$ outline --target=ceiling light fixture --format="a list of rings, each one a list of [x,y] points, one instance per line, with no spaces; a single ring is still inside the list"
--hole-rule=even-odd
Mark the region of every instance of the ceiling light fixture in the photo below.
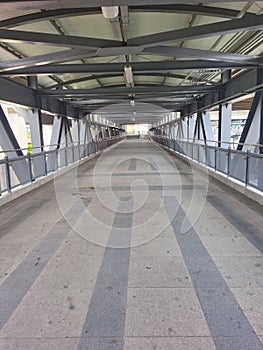
[[[133,83],[133,76],[132,67],[130,66],[125,66],[124,68],[124,72],[125,78],[127,83],[132,85]]]
[[[119,7],[117,6],[109,6],[107,7],[102,7],[101,10],[102,8],[102,13],[105,18],[109,19],[117,17],[119,13]]]
[[[132,99],[130,101],[131,106],[134,107],[135,105],[135,101],[136,100]]]

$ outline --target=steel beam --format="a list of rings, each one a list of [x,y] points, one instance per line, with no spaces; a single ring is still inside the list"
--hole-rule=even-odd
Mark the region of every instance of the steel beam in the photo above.
[[[44,8],[47,10],[53,9],[64,8],[72,8],[72,0],[49,0],[27,1],[2,1],[1,8],[6,11],[9,10],[28,10],[29,7],[32,10],[40,10]],[[136,6],[149,5],[149,0],[88,0],[74,0],[74,8],[82,8],[84,7],[88,8],[106,6]],[[151,5],[170,5],[179,4],[183,1],[179,0],[151,0]],[[199,4],[201,0],[185,0],[183,4]],[[218,0],[207,0],[206,3],[218,3]],[[229,0],[221,0],[222,3],[227,3]],[[232,0],[232,2],[240,2],[240,0]]]
[[[32,153],[38,153],[43,151],[43,132],[42,128],[41,111],[32,109],[28,111],[29,123],[30,123],[31,139],[33,150],[32,148]]]
[[[257,56],[251,56],[239,54],[220,52],[213,51],[179,47],[155,46],[144,49],[143,53],[145,54],[158,55],[162,55],[170,57],[183,57],[203,59],[204,58],[207,60],[229,62],[241,62],[249,64],[250,60],[252,65],[258,61],[252,62],[261,57]]]
[[[188,118],[188,131],[187,135],[188,141],[193,142],[194,136],[195,122],[196,116],[197,118],[196,114]]]
[[[49,86],[49,90],[50,89],[56,88],[71,84],[76,84],[81,82],[90,81],[98,79],[110,78],[115,77],[123,77],[122,73],[116,73],[112,74],[105,74],[93,75],[88,77],[84,77],[72,79],[56,84]],[[152,76],[163,77],[165,76],[169,78],[191,80],[191,76],[188,76],[183,74],[171,73],[152,72],[150,73],[141,73],[143,74],[137,73],[133,73],[134,77],[143,76]],[[214,84],[214,83],[208,80],[204,79],[202,80],[212,85]]]
[[[78,8],[58,8],[54,10],[49,10],[32,13],[7,19],[0,21],[0,28],[11,28],[22,25],[26,24],[30,24],[46,20],[47,21],[54,20],[60,18],[79,16],[84,16],[101,14],[101,7],[82,7]],[[220,8],[216,7],[184,4],[180,4],[164,5],[154,5],[150,4],[143,6],[129,6],[129,12],[156,12],[160,13],[164,12],[173,13],[194,14],[199,15],[225,18],[229,18],[229,19],[237,17],[239,15],[239,11],[226,8]]]
[[[59,148],[71,146],[72,144],[72,137],[70,131],[69,123],[67,117],[62,117],[62,127],[60,131],[60,133],[58,145]]]
[[[15,69],[26,68],[35,66],[66,62],[84,58],[93,57],[96,55],[96,51],[91,51],[83,49],[71,49],[65,51],[41,55],[12,61],[2,62],[0,64],[0,72],[9,72],[11,75],[10,71]]]
[[[0,38],[2,42],[12,42],[28,44],[42,44],[74,48],[75,47],[85,48],[87,50],[97,50],[98,48],[109,47],[115,47],[122,46],[121,42],[113,40],[97,39],[83,37],[73,36],[64,36],[55,34],[51,34],[34,32],[20,31],[16,30],[0,29]]]
[[[80,143],[80,121],[76,119],[72,119],[72,138],[73,142],[75,145]]]
[[[41,110],[31,109],[27,111],[29,120],[31,136],[32,152],[32,154],[37,154],[41,152],[43,152],[44,141],[43,136],[42,119]],[[34,170],[34,174],[37,178],[39,176],[43,176],[46,172],[46,161],[45,156],[41,155],[43,156],[32,157],[32,167]]]
[[[55,90],[47,90],[49,89],[41,90],[37,90],[36,93],[42,96],[59,96],[68,97],[75,96],[73,97],[92,95],[98,96],[100,95],[104,95],[108,93],[111,95],[120,94],[129,94],[152,93],[163,93],[182,94],[203,93],[208,92],[210,93],[219,91],[223,88],[220,85],[216,86],[176,86],[172,87],[164,86],[155,86],[143,87],[125,88],[127,87],[120,88],[112,86],[106,88],[84,89],[75,89],[71,90],[67,89]]]
[[[150,12],[165,13],[179,13],[196,15],[214,17],[218,17],[232,19],[236,18],[239,14],[241,12],[237,10],[227,9],[227,3],[225,8],[210,6],[204,6],[199,3],[196,5],[190,4],[186,4],[186,2],[177,4],[175,2],[172,4],[158,4],[154,5],[151,0],[151,4],[146,5],[134,6],[130,6],[129,9],[130,12],[147,12],[152,13]],[[251,13],[252,17],[255,15]]]
[[[14,134],[12,130],[5,114],[1,106],[0,107],[0,118],[1,142],[1,146],[4,151],[7,150],[15,150],[12,155],[13,156],[21,156],[24,154],[23,153],[20,149],[20,147]]]
[[[205,137],[206,144],[214,146],[214,136],[213,132],[212,127],[210,116],[210,113],[207,111],[202,113],[202,117],[201,121],[202,123],[203,133]]]
[[[259,148],[259,153],[262,154],[263,154],[263,91],[261,91],[260,94],[261,94],[260,103],[260,118],[259,135],[259,143],[261,146]],[[262,168],[263,170],[263,165]],[[263,178],[262,174],[261,175]]]
[[[8,79],[0,78],[0,99],[4,101],[18,104],[30,107],[35,108],[35,100],[34,96],[33,91],[32,89],[19,84],[13,81]]]
[[[92,15],[101,14],[101,7],[96,7],[92,8],[59,8],[54,10],[42,11],[28,14],[10,18],[0,21],[0,28],[13,28],[17,26],[28,24],[36,23],[42,21],[49,21],[54,20],[60,18],[68,17]]]
[[[50,143],[49,150],[54,150],[58,148],[59,139],[60,131],[61,133],[62,124],[62,120],[63,118],[59,116],[54,116],[52,132],[51,137]]]
[[[147,47],[161,45],[167,43],[174,42],[179,42],[191,39],[195,39],[225,34],[236,32],[252,30],[262,29],[263,23],[263,15],[252,16],[246,16],[246,15],[240,19],[236,19],[220,22],[192,27],[176,30],[164,32],[156,34],[152,34],[140,37],[135,38],[128,40],[127,44],[133,46],[138,46],[136,45]]]
[[[189,60],[183,61],[180,61],[138,62],[130,63],[134,73],[153,72],[169,72],[179,70],[188,70],[192,71],[196,69],[198,70],[213,69],[238,69],[253,68],[252,65],[245,62],[222,62],[203,60]],[[91,74],[118,73],[122,72],[126,63],[99,63],[95,64],[73,64],[51,65],[21,69],[12,70],[12,75],[17,75],[21,76],[57,74],[76,73]],[[257,68],[260,64],[255,61],[254,67]],[[0,73],[0,75],[11,75],[7,73]]]
[[[13,157],[23,156],[23,153],[14,134],[6,116],[1,106],[0,107],[0,145],[3,151],[7,151],[14,150],[5,154],[10,158],[15,158]],[[24,184],[30,181],[29,166],[25,158],[18,161],[12,162],[12,168],[16,176],[20,183],[20,184]],[[12,178],[8,180],[12,182]]]
[[[263,82],[258,80],[258,69],[253,69],[255,70],[250,70],[231,79],[224,84],[224,94],[208,94],[205,95],[199,99],[199,104],[198,108],[194,102],[189,105],[189,109],[185,111],[185,115],[188,116],[199,111],[206,110],[217,105],[231,101],[236,98],[256,91],[263,88]]]
[[[231,127],[232,107],[232,103],[230,102],[225,104],[221,104],[219,107],[219,118],[218,139],[218,146],[223,148],[227,148],[229,147],[229,143],[231,140]]]
[[[80,123],[79,126],[79,132],[80,144],[85,144],[86,142],[86,131],[87,121],[85,120],[80,120],[79,123]]]
[[[237,150],[241,151],[245,148],[243,144],[247,142],[248,143],[256,144],[258,141],[256,135],[258,133],[259,129],[259,118],[257,118],[257,115],[259,115],[260,111],[261,92],[257,92],[254,97],[251,108],[248,115],[245,126],[241,135],[240,139],[240,143],[237,148]],[[258,119],[258,123],[256,125],[255,119]],[[249,140],[248,141],[249,134],[251,135]],[[253,124],[254,128],[251,128]]]

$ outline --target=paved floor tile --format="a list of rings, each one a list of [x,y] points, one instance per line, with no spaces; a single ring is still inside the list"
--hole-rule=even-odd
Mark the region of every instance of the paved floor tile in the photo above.
[[[29,291],[0,332],[0,338],[57,338],[76,337],[80,336],[88,305],[93,291],[89,289],[82,290],[82,289],[75,290],[68,288],[57,291],[51,290],[35,291]]]
[[[160,338],[156,337],[153,338],[149,337],[144,338],[126,338],[124,350],[184,350],[216,350],[214,343],[211,337],[164,337]]]
[[[262,207],[216,181],[208,178],[188,164],[169,154],[152,142],[140,140],[124,142],[81,165],[77,171],[73,170],[51,182],[1,209],[0,218],[0,332],[0,350],[262,350],[263,338],[263,265],[261,229],[263,222]],[[126,210],[130,204],[123,197],[132,199],[132,211],[125,213],[121,212],[120,201]],[[182,233],[182,220],[187,215],[189,229]],[[78,205],[70,214],[64,214],[76,201]],[[56,202],[60,193],[60,204]]]
[[[200,305],[196,295],[194,289],[176,288],[171,289],[169,288],[129,288],[126,315],[126,336],[131,337],[163,337],[174,336],[209,336],[211,335]]]
[[[0,339],[0,349],[3,350],[63,350],[75,350],[77,346],[78,340],[77,338],[65,339],[67,338],[45,339],[25,339],[21,338],[19,339]]]
[[[244,288],[231,288],[232,292],[235,296],[240,306],[253,328],[258,335],[263,335],[263,324],[262,320],[263,310],[263,287],[256,288],[250,287]]]
[[[255,287],[263,287],[263,257],[259,256],[253,257],[215,257],[214,260],[219,269],[219,270],[229,286],[232,287],[248,287],[246,286]]]
[[[129,282],[129,287],[132,288],[171,288],[192,287],[191,280],[185,265],[183,258],[173,257],[136,257],[132,258],[130,263]]]
[[[156,257],[160,256],[167,257],[175,256],[179,257],[182,256],[178,245],[174,237],[174,235],[170,237],[169,236],[167,237],[163,235],[161,235],[146,243],[140,246],[134,247],[132,248],[131,255],[133,257]]]

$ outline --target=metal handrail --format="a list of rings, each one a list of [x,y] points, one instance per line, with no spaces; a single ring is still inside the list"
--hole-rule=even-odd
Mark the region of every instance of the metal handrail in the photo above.
[[[125,137],[116,135],[116,136],[98,140],[93,140],[88,143],[84,143],[72,144],[69,146],[46,151],[39,152],[33,154],[29,153],[25,155],[10,157],[7,156],[0,160],[0,164],[3,168],[0,174],[0,196],[4,193],[10,193],[13,189],[23,185],[31,183],[41,177],[43,177],[55,172],[60,169],[69,165],[77,162],[99,152],[123,139]],[[22,172],[15,173],[16,168],[15,164],[20,161],[22,164]],[[15,181],[11,174],[11,170],[12,168],[16,175],[16,179]]]
[[[239,181],[247,187],[248,186],[255,188],[263,193],[263,154],[248,151],[240,151],[229,148],[225,148],[192,142],[187,142],[173,139],[157,135],[153,137],[153,139],[167,148],[195,161],[217,172],[225,175],[228,177]]]
[[[28,151],[29,149],[30,148],[30,150],[36,149],[43,148],[43,149],[49,147],[54,147],[61,146],[61,144],[50,144],[46,145],[41,145],[33,147],[18,148],[16,149],[0,150],[0,153],[6,153],[22,151]],[[107,140],[122,137],[120,136],[112,136],[107,138],[98,140],[93,139],[88,143],[93,142],[98,142],[102,140]],[[76,142],[71,142],[71,145],[80,145],[80,143]],[[62,148],[64,148],[63,146]]]
[[[207,142],[211,142],[219,144],[225,144],[238,146],[239,145],[246,146],[251,147],[249,146],[258,147],[263,147],[263,144],[244,143],[236,142],[216,141],[218,140],[201,139],[190,141],[188,139],[182,138],[184,139],[177,140],[181,142],[195,143],[199,144],[196,141],[207,143]],[[166,135],[157,135],[154,137],[159,137],[163,138],[170,139],[170,137]],[[174,140],[176,140],[175,138]]]

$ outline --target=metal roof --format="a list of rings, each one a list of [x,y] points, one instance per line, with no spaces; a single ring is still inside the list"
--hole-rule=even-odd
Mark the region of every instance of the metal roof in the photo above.
[[[201,2],[192,0],[183,2],[168,0],[100,0],[88,1],[80,0],[36,1],[0,1],[0,74],[8,78],[34,76],[38,77],[38,88],[43,95],[51,95],[81,109],[86,113],[100,113],[121,124],[133,120],[136,113],[136,122],[152,122],[162,118],[165,113],[171,111],[178,111],[185,107],[189,101],[219,90],[221,86],[221,74],[230,69],[233,75],[249,69],[262,67],[263,37],[263,1],[209,1]],[[118,6],[119,14],[114,18],[105,18],[102,13],[101,6]],[[124,65],[131,67],[133,74],[133,82],[130,86],[124,78]],[[135,106],[130,105],[131,100],[135,100]]]

